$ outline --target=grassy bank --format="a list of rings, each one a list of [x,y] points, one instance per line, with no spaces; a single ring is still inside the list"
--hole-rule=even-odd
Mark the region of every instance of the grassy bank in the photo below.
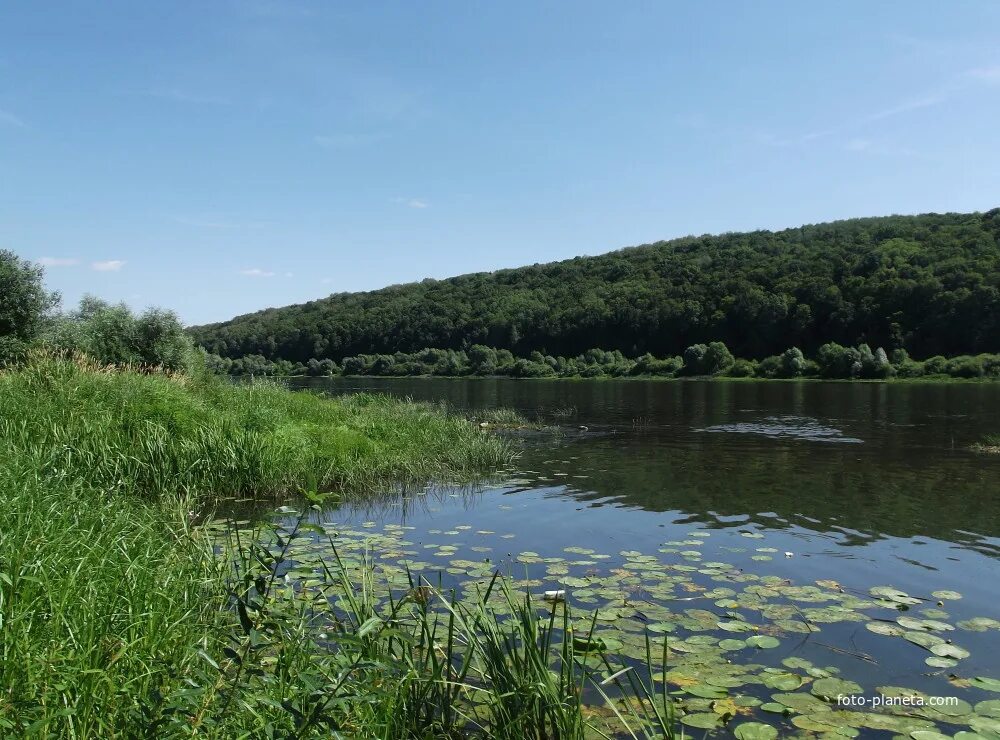
[[[349,651],[324,656],[305,636],[302,606],[252,622],[249,608],[233,608],[249,597],[241,577],[257,587],[273,570],[271,556],[242,549],[242,569],[216,557],[200,531],[190,525],[191,514],[214,495],[276,496],[300,490],[361,489],[421,478],[469,479],[509,462],[512,448],[464,419],[446,416],[427,406],[368,396],[329,400],[267,386],[236,387],[218,381],[112,371],[79,362],[43,360],[0,374],[0,606],[0,728],[3,734],[72,737],[285,735],[317,728],[305,707],[339,675],[334,661],[359,656]],[[358,664],[339,683],[363,693],[380,673]],[[358,717],[363,701],[322,713],[347,723]],[[252,668],[236,650],[248,646],[269,649]]]
[[[481,434],[461,417],[443,415],[431,405],[399,402],[384,396],[361,394],[331,400],[265,383],[236,386],[218,379],[119,372],[67,361],[40,361],[0,376],[0,442],[17,458],[31,457],[40,468],[82,483],[153,499],[163,496],[278,496],[302,490],[348,489],[354,491],[427,478],[468,480],[504,463],[512,456],[509,445],[497,437]]]
[[[989,435],[980,443],[973,445],[973,451],[989,454],[1000,454],[1000,435]]]

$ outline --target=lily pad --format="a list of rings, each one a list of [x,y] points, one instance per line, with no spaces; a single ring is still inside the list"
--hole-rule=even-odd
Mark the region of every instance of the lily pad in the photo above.
[[[875,621],[865,623],[865,628],[876,634],[888,636],[899,636],[904,634],[905,630],[899,625],[887,622]]]
[[[930,593],[935,598],[941,600],[957,600],[962,598],[962,595],[958,592],[951,590],[940,590]]]
[[[833,702],[842,696],[847,696],[861,693],[862,689],[860,685],[854,682],[834,677],[817,679],[812,685],[811,690],[811,694],[827,701]]]
[[[724,698],[727,694],[726,690],[722,688],[704,683],[684,687],[684,691],[694,696],[709,699],[717,699]]]
[[[970,684],[975,687],[995,692],[1000,693],[1000,680],[987,677],[976,677],[970,680]]]
[[[948,668],[955,667],[958,663],[957,661],[951,658],[936,656],[936,655],[925,658],[925,663],[930,666],[938,668]]]
[[[712,729],[720,726],[720,720],[718,715],[713,712],[700,713],[688,714],[680,718],[681,723],[687,726],[703,729]]]
[[[733,731],[736,738],[740,740],[772,740],[778,736],[778,730],[770,725],[757,722],[748,722],[738,725]]]
[[[939,644],[931,646],[930,651],[938,656],[960,660],[969,657],[969,651],[957,645],[949,643],[939,643]]]
[[[1000,700],[994,700],[985,700],[976,704],[974,709],[976,714],[994,718],[1000,719]]]
[[[760,649],[769,649],[778,647],[780,645],[780,641],[776,638],[768,635],[756,635],[746,639],[746,645]]]

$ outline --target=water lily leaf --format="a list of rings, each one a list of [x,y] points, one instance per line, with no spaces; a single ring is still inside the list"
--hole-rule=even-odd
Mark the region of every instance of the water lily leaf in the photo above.
[[[711,703],[711,710],[724,719],[734,717],[738,710],[737,704],[729,697],[717,700]]]
[[[721,726],[719,716],[714,713],[696,713],[686,715],[680,718],[681,723],[687,726],[703,729],[711,729]]]
[[[719,641],[719,646],[723,651],[739,650],[748,646],[744,640],[730,639],[723,639]]]
[[[994,718],[1000,719],[1000,700],[993,699],[991,700],[985,700],[976,704],[974,710],[976,714]]]
[[[962,595],[958,592],[951,590],[940,590],[930,593],[935,598],[941,600],[957,600],[962,598]]]
[[[710,685],[706,683],[700,683],[684,687],[684,691],[694,696],[709,699],[719,699],[727,696],[727,691],[722,688]]]
[[[917,730],[910,733],[910,737],[914,740],[951,740],[950,736],[931,730]]]
[[[930,651],[938,656],[960,660],[969,657],[969,651],[959,646],[948,643],[940,643],[935,645],[931,646]]]
[[[1000,693],[1000,680],[987,677],[976,677],[970,680],[970,685],[983,689],[995,692]]]
[[[814,715],[798,715],[792,718],[791,722],[797,727],[808,731],[822,733],[833,732],[837,729],[835,725],[824,722],[822,718],[827,715],[823,713],[819,713]]]
[[[757,722],[748,722],[738,725],[734,730],[734,736],[740,740],[772,740],[778,736],[777,729],[769,725]]]
[[[785,672],[764,675],[763,684],[769,688],[784,691],[793,691],[801,687],[804,681],[802,677],[796,674]]]
[[[861,693],[862,689],[860,685],[854,682],[834,677],[817,679],[812,685],[811,693],[816,696],[827,701],[835,702],[839,696],[847,696]]]
[[[783,704],[776,702],[766,702],[761,704],[759,708],[763,711],[771,712],[772,713],[785,714],[790,713],[791,709]]]
[[[880,586],[871,588],[868,592],[872,595],[896,604],[914,605],[922,602],[918,599],[911,597],[906,593],[897,589],[890,587]]]
[[[922,647],[929,650],[933,646],[944,642],[943,638],[926,632],[909,631],[904,633],[903,637],[907,640]]]
[[[962,621],[957,623],[958,627],[965,630],[981,632],[992,628],[996,628],[1000,629],[1000,621],[985,617],[976,617],[971,619]]]
[[[888,636],[899,636],[904,634],[905,630],[897,624],[887,622],[873,621],[865,624],[866,629],[876,634]]]
[[[959,664],[957,661],[951,658],[936,656],[930,656],[925,659],[925,663],[930,666],[938,668],[949,668],[954,667]]]
[[[717,627],[728,632],[748,632],[754,630],[754,626],[741,620],[730,620],[728,621],[722,621],[717,623]]]
[[[1000,736],[1000,719],[978,716],[970,719],[969,724],[974,731],[992,737]]]
[[[647,625],[647,629],[651,632],[659,634],[674,632],[676,626],[672,623],[666,622],[658,622]]]
[[[756,635],[746,639],[747,646],[763,649],[777,648],[781,643],[777,638],[767,635]]]

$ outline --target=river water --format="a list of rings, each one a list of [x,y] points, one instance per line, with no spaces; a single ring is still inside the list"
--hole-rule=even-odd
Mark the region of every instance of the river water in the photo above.
[[[470,491],[439,486],[405,500],[353,505],[337,511],[338,522],[365,532],[403,527],[416,548],[455,548],[451,556],[479,559],[561,588],[567,565],[554,559],[582,558],[582,608],[608,606],[608,584],[618,577],[635,600],[654,613],[665,605],[678,615],[686,605],[714,613],[720,621],[746,607],[741,589],[718,571],[769,578],[768,582],[823,588],[869,600],[871,587],[890,586],[920,600],[901,609],[868,609],[866,619],[839,618],[834,605],[791,591],[794,614],[778,614],[791,629],[767,628],[781,640],[779,647],[726,657],[778,667],[790,658],[808,660],[862,686],[861,696],[872,697],[877,686],[909,686],[937,696],[956,695],[971,705],[1000,696],[966,682],[978,676],[1000,678],[1000,623],[980,630],[969,619],[1000,619],[1000,457],[974,453],[969,446],[1000,429],[1000,384],[951,384],[677,381],[332,378],[293,381],[295,385],[334,394],[375,391],[472,410],[511,406],[527,416],[554,420],[558,430],[521,435],[521,457],[499,482]],[[898,634],[880,634],[864,628],[869,619],[893,622],[900,614],[942,622],[953,629],[907,624],[898,631],[927,631],[970,652],[951,666],[928,666],[932,651]],[[633,578],[640,553],[666,563],[690,563],[694,583],[655,584],[651,592]],[[721,597],[691,604],[676,602],[678,588]],[[969,729],[969,713],[962,711],[955,723],[940,725],[948,733]],[[767,702],[770,689],[745,689]],[[721,580],[736,593],[713,592]],[[567,555],[566,548],[589,550],[591,554]],[[799,633],[789,620],[812,625]],[[785,719],[783,733],[798,730]],[[847,602],[844,613],[862,608]],[[432,567],[448,565],[429,556]],[[709,619],[702,611],[687,619]]]

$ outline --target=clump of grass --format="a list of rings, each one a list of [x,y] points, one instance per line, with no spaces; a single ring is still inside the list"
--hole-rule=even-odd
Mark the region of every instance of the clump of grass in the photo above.
[[[0,489],[6,493],[0,512],[0,734],[7,736],[110,737],[420,737],[581,738],[595,727],[581,699],[587,685],[605,694],[589,663],[573,649],[568,605],[554,604],[543,617],[528,596],[517,597],[500,575],[470,604],[422,580],[401,594],[377,593],[370,570],[350,568],[333,555],[307,589],[289,574],[292,542],[313,528],[303,516],[287,527],[279,523],[246,541],[236,529],[222,546],[192,515],[205,496],[224,494],[269,496],[341,486],[372,487],[394,480],[473,477],[510,460],[512,447],[465,420],[422,405],[368,395],[330,400],[260,384],[241,387],[187,376],[122,372],[76,360],[39,359],[0,375]],[[649,694],[624,681],[630,671],[616,666],[610,676],[629,701],[611,698],[621,731],[636,737],[670,735],[669,720]]]
[[[470,419],[475,422],[481,425],[505,428],[522,428],[530,426],[529,420],[517,410],[509,408],[502,407],[500,408],[494,408],[477,410],[470,414]]]
[[[275,384],[257,383],[239,386],[217,379],[100,370],[79,362],[43,359],[0,376],[0,440],[34,459],[41,468],[99,486],[153,498],[163,495],[280,496],[303,489],[364,491],[397,483],[431,479],[471,480],[512,460],[512,443],[481,432],[462,417],[438,413],[432,406],[368,394],[331,398],[291,392]]]
[[[992,454],[1000,454],[1000,435],[987,435],[981,443],[974,444],[972,449],[978,452]]]
[[[596,614],[583,634],[573,635],[571,607],[561,600],[541,607],[529,593],[515,594],[506,578],[496,572],[473,599],[457,601],[454,593],[410,576],[409,586],[396,594],[376,589],[371,562],[349,564],[340,558],[332,539],[319,581],[300,590],[288,585],[275,589],[282,563],[289,557],[295,540],[311,528],[302,514],[293,525],[273,524],[244,543],[228,539],[227,550],[244,576],[236,593],[245,637],[221,670],[233,671],[249,650],[256,624],[300,624],[296,639],[268,645],[267,639],[255,638],[261,654],[299,654],[304,643],[312,660],[300,663],[289,684],[293,686],[307,674],[343,677],[336,686],[329,684],[310,706],[312,727],[337,728],[365,737],[391,738],[476,736],[514,740],[560,738],[575,740],[596,736],[674,737],[672,698],[635,676],[637,667],[647,676],[666,669],[666,642],[657,656],[648,641],[645,666],[623,666],[604,655],[594,634]],[[250,697],[271,696],[274,690],[262,690],[274,677],[247,679],[256,686]],[[608,704],[603,712],[584,705],[587,690]],[[294,713],[299,733],[307,716],[303,708]],[[291,619],[274,619],[282,611],[296,615]],[[288,651],[288,641],[301,647]],[[323,678],[305,682],[320,685]]]
[[[116,491],[88,486],[64,468],[43,472],[5,441],[1,442],[0,490],[5,494],[0,513],[0,734],[7,736],[110,737],[143,724],[141,709],[143,701],[184,675],[198,659],[197,650],[222,606],[214,578],[215,564],[209,553],[189,538],[180,505],[153,504]]]

